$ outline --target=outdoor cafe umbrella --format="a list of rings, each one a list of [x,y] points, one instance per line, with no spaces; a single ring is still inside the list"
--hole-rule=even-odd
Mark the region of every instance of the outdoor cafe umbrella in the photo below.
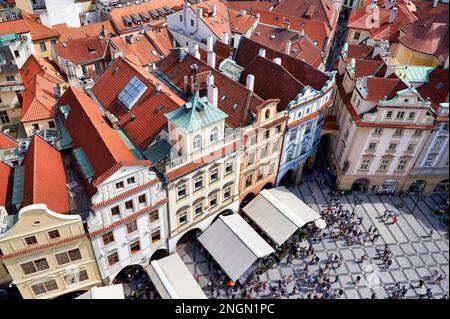
[[[315,225],[320,229],[325,229],[327,226],[326,222],[322,219],[321,218],[316,220],[315,221]]]

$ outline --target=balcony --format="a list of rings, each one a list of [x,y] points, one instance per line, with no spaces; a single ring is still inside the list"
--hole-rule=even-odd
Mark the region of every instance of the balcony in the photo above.
[[[8,64],[0,65],[0,75],[10,74],[14,74],[19,72],[19,69],[17,65],[12,63]]]
[[[239,133],[233,133],[227,136],[223,139],[213,144],[199,150],[186,155],[179,156],[169,161],[166,165],[166,171],[168,171],[183,165],[200,159],[205,156],[213,156],[216,152],[221,151],[223,147],[228,146],[237,141],[242,140],[242,135],[239,131]],[[220,154],[223,156],[226,154]]]
[[[25,90],[23,84],[18,81],[6,81],[4,82],[0,82],[0,92],[12,92]]]

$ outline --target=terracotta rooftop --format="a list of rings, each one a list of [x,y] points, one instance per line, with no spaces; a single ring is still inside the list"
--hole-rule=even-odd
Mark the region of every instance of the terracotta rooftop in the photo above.
[[[66,82],[65,77],[60,74],[58,69],[56,65],[47,58],[43,58],[37,55],[33,54],[28,57],[28,58],[21,68],[20,71],[21,78],[24,83],[27,83],[32,80],[38,75],[47,80],[56,84],[61,84]]]
[[[92,23],[78,27],[71,27],[65,23],[52,26],[53,29],[57,31],[60,35],[60,42],[62,42],[93,36],[99,36],[104,26],[107,35],[114,35],[115,33],[114,29],[110,21],[102,21],[100,22]]]
[[[274,12],[284,14],[296,16],[296,17],[322,21],[327,23],[327,25],[332,26],[334,25],[336,21],[333,21],[333,17],[336,15],[336,11],[333,6],[329,4],[328,0],[282,0],[279,4],[275,6],[273,10]],[[334,19],[337,20],[337,17]]]
[[[320,48],[314,45],[313,41],[306,36],[299,36],[298,32],[291,31],[280,28],[268,26],[268,25],[259,24],[256,28],[250,39],[273,50],[289,55],[297,59],[302,59],[315,68],[319,68],[322,64],[322,52]],[[286,52],[286,45],[288,41],[291,41],[291,48],[290,52]]]
[[[0,206],[5,206],[8,204],[9,200],[9,195],[11,190],[13,175],[13,168],[12,168],[6,164],[0,161]],[[0,138],[1,140],[1,135]]]
[[[21,122],[29,122],[53,118],[55,117],[56,96],[55,91],[58,86],[38,73],[35,77],[24,83],[25,91],[24,89],[21,118]]]
[[[107,37],[100,38],[99,36],[91,36],[59,43],[55,44],[54,48],[58,56],[59,56],[76,64],[81,64],[102,59],[109,53],[109,48],[108,46],[109,38]]]
[[[242,14],[241,12],[233,10],[228,10],[229,17],[232,33],[246,34],[257,21],[257,17],[253,15],[246,14]]]
[[[161,9],[165,7],[168,7],[176,11],[181,9],[185,0],[151,0],[153,1],[143,2],[139,4],[133,4],[128,6],[124,6],[119,8],[113,8],[110,12],[111,21],[116,30],[119,34],[123,33],[131,29],[140,29],[141,25],[138,25],[133,22],[131,27],[128,27],[124,22],[122,17],[127,16],[131,21],[131,15],[133,14],[138,15],[142,12],[151,18],[149,23],[151,26],[156,25],[160,25],[166,21],[166,19],[160,16],[159,20],[155,19],[150,15],[149,11],[156,11],[157,9]]]
[[[260,23],[261,23],[281,28],[282,27],[286,26],[287,22],[289,25],[289,30],[297,32],[303,30],[306,35],[314,42],[317,42],[317,47],[321,50],[325,51],[325,46],[327,38],[330,36],[330,31],[326,23],[322,21],[317,20],[313,20],[302,18],[296,17],[291,15],[281,14],[276,12],[272,12],[261,10],[254,10],[254,14],[260,13]],[[332,43],[329,41],[328,46]]]
[[[298,59],[276,51],[247,38],[243,38],[240,45],[236,58],[236,62],[240,65],[244,67],[248,66],[253,59],[258,56],[260,48],[264,48],[266,51],[266,59],[272,60],[278,57],[282,59],[282,66],[299,81],[305,85],[308,85],[317,90],[321,90],[329,78],[322,72],[316,69],[307,63]]]
[[[403,34],[398,39],[401,44],[414,51],[435,56],[436,58],[440,58],[444,61],[449,55],[449,10],[447,10],[426,18],[415,23],[399,27]]]
[[[160,29],[155,29],[151,31],[146,31],[146,34],[150,39],[155,47],[159,49],[162,53],[162,54],[166,55],[170,53],[172,48],[173,42],[173,38],[167,28],[158,28]]]
[[[355,59],[355,66],[354,70],[355,78],[358,78],[366,76],[372,75],[378,71],[384,70],[385,72],[386,66],[384,62],[379,60],[359,59]],[[383,73],[381,76],[384,75]]]
[[[366,58],[373,49],[373,47],[362,44],[346,44],[347,46],[346,58],[345,62],[349,62],[352,58]]]
[[[273,7],[273,3],[265,1],[226,1],[228,2],[224,2],[224,3],[229,9],[239,11],[244,10],[248,13],[252,13],[253,15],[253,10],[258,9],[265,10],[269,10]]]
[[[397,77],[390,78],[374,77],[366,77],[367,101],[377,101],[382,100],[385,96],[388,99],[392,98],[398,91],[405,89],[408,87],[406,84]]]
[[[3,150],[17,147],[18,145],[17,141],[16,141],[11,137],[5,133],[4,134],[1,130],[0,133],[0,150]]]
[[[24,196],[21,208],[33,204],[46,204],[50,210],[58,213],[65,214],[70,213],[68,192],[67,185],[67,181],[63,157],[59,152],[38,135],[34,135],[33,139],[25,156],[23,164],[25,166],[24,189]]]
[[[22,19],[13,20],[2,22],[0,22],[0,36],[17,33],[25,33],[30,32],[32,40],[35,41],[55,37],[59,37],[59,33],[57,31],[47,27],[27,17],[23,17]]]
[[[81,91],[75,88],[71,87],[63,94],[58,105],[69,105],[71,109],[66,121],[65,125],[72,139],[72,149],[82,148],[94,172],[94,174],[91,185],[96,187],[103,182],[121,167],[131,165],[136,166],[140,165],[147,166],[151,164],[149,161],[137,160],[120,136],[118,132],[110,126],[106,121],[103,113],[97,104],[91,98]],[[88,194],[93,195],[96,190],[88,189]]]
[[[123,58],[117,58],[96,82],[92,89],[92,91],[105,109],[115,115],[119,120],[119,125],[143,152],[156,137],[167,123],[167,120],[164,114],[175,110],[186,102],[180,98],[168,89],[162,82],[146,71]],[[119,101],[118,96],[123,89],[133,77],[137,77],[148,88],[129,112]],[[158,82],[161,87],[161,92],[156,92],[156,85]],[[130,118],[134,118],[133,122]]]
[[[448,102],[449,98],[449,71],[442,68],[436,68],[435,70],[431,71],[429,75],[429,82],[417,88],[418,91],[421,95],[425,99],[429,98],[431,102],[434,109],[436,110],[439,108],[439,104],[444,102]]]
[[[231,36],[232,32],[229,13],[227,7],[223,3],[218,0],[208,0],[200,3],[194,4],[191,7],[194,12],[197,12],[197,8],[203,8],[203,15],[202,20],[217,37],[221,38],[222,34],[226,32]],[[210,14],[212,5],[216,5],[217,11],[215,18]],[[236,23],[243,23],[237,20]]]
[[[154,62],[158,61],[163,53],[159,51],[159,50],[146,35],[135,35],[133,38],[133,43],[130,43],[129,41],[118,36],[114,37],[110,40],[110,45],[114,46],[119,50],[123,52],[123,56],[132,59],[136,60],[140,66],[147,66]]]
[[[225,120],[226,124],[232,127],[244,127],[254,122],[250,114],[249,110],[254,110],[265,101],[254,93],[252,93],[244,86],[239,83],[234,81],[215,69],[211,69],[207,64],[189,54],[180,62],[179,52],[173,52],[164,59],[158,64],[159,71],[166,75],[173,85],[184,91],[184,79],[186,75],[188,77],[196,75],[192,67],[195,63],[199,68],[198,73],[202,73],[210,71],[214,78],[214,83],[218,90],[219,97],[218,106],[222,111],[228,114],[228,118]],[[249,104],[249,109],[246,108]]]

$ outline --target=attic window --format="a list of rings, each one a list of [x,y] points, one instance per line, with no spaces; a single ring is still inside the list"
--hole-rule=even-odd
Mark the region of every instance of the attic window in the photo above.
[[[162,111],[164,107],[161,103],[157,108],[156,111],[158,113]]]
[[[120,93],[118,97],[119,101],[129,110],[133,109],[132,108],[147,89],[147,86],[140,81],[135,75]]]
[[[239,103],[235,103],[234,105],[233,103],[232,109],[235,110],[239,107]]]
[[[89,54],[90,53],[95,53],[96,51],[96,49],[92,47],[88,47]]]
[[[438,82],[435,86],[436,90],[437,88],[438,90],[443,88],[444,87],[444,83],[442,82]]]
[[[227,97],[228,96],[224,95],[221,97],[221,101],[224,101]]]

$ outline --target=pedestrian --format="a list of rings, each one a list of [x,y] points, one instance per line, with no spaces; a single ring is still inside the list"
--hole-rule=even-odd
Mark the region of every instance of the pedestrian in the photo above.
[[[386,265],[386,269],[389,269],[392,264],[392,259],[389,258],[387,261]]]
[[[376,294],[377,293],[372,293],[371,295],[371,299],[377,299]]]
[[[392,221],[392,225],[396,224],[398,220],[397,216],[394,216]]]
[[[430,238],[432,238],[434,234],[434,229],[431,229],[428,236]]]
[[[366,259],[367,261],[368,256],[365,254],[361,256],[359,262],[360,263],[362,264]]]
[[[339,274],[336,274],[335,278],[334,283],[337,283],[339,279]]]
[[[361,279],[361,277],[362,276],[358,275],[355,280],[354,283],[354,285],[360,284],[359,283]]]
[[[443,275],[441,273],[435,280],[436,285],[437,284],[440,284],[443,279]]]
[[[422,287],[423,287],[425,283],[424,280],[420,279],[422,280],[419,280],[419,283],[417,287],[418,289],[422,289]]]

